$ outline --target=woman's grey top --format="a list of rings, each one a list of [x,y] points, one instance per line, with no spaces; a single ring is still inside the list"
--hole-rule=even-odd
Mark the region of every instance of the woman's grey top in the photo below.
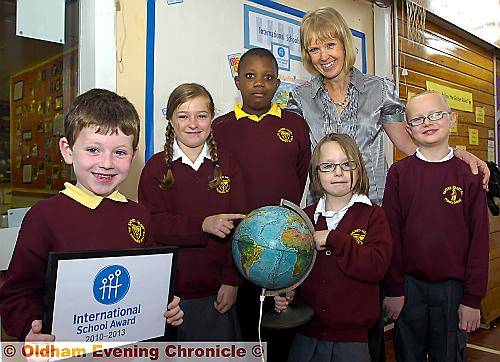
[[[364,160],[370,182],[370,199],[377,204],[381,204],[385,187],[386,175],[388,170],[385,154],[385,148],[382,123],[396,123],[404,121],[404,107],[399,98],[394,85],[391,81],[380,77],[362,74],[358,69],[353,68],[348,88],[349,96],[349,102],[345,109],[339,114],[325,87],[321,76],[314,76],[311,81],[296,88],[291,92],[287,108],[301,115],[309,125],[311,145],[313,149],[319,141],[328,133],[343,133],[351,135],[357,143]]]

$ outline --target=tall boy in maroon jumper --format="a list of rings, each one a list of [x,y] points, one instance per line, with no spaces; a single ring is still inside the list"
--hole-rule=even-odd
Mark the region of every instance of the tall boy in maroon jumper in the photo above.
[[[408,131],[418,146],[416,153],[394,164],[389,170],[383,203],[391,228],[394,243],[393,255],[390,268],[385,281],[386,297],[383,304],[390,318],[395,319],[394,349],[398,361],[423,361],[428,353],[430,361],[465,361],[467,331],[471,332],[478,328],[480,321],[480,303],[486,292],[488,272],[488,219],[486,197],[479,176],[471,174],[467,164],[455,157],[448,143],[450,129],[456,121],[458,115],[449,108],[446,98],[442,94],[427,91],[413,97],[407,104],[406,113]]]
[[[235,79],[235,83],[242,96],[243,104],[236,104],[233,111],[215,119],[212,126],[215,139],[219,145],[233,154],[238,161],[243,173],[248,201],[248,211],[267,205],[278,205],[282,198],[300,204],[307,178],[307,174],[311,153],[308,127],[303,118],[295,113],[283,110],[272,100],[279,85],[277,61],[268,49],[254,48],[244,53],[239,62],[238,75]]]
[[[65,189],[52,198],[40,201],[29,210],[22,224],[4,284],[0,290],[0,312],[5,331],[20,340],[41,341],[54,341],[54,336],[41,333],[42,325],[44,286],[49,252],[136,248],[151,246],[150,215],[145,207],[127,199],[118,190],[118,186],[126,179],[132,162],[138,151],[140,119],[133,105],[125,98],[103,89],[93,89],[76,98],[64,120],[65,136],[59,142],[60,150],[66,163],[72,164],[77,180],[76,185],[65,183]],[[179,307],[179,298],[175,296],[165,313],[168,322],[176,326],[181,324],[183,313]],[[140,235],[131,231],[131,227],[141,230]]]
[[[236,157],[243,174],[248,203],[248,211],[267,205],[279,205],[281,198],[300,204],[305,186],[311,153],[308,127],[303,118],[296,114],[279,108],[272,100],[280,82],[278,78],[278,65],[272,53],[264,48],[253,48],[244,53],[239,62],[238,75],[235,79],[236,86],[241,92],[243,104],[235,104],[234,110],[214,120],[212,127],[215,139],[220,146],[229,151]],[[238,312],[244,338],[251,341],[256,341],[259,315],[258,310],[258,300],[259,290],[247,282],[240,287],[238,298]],[[283,354],[288,352],[285,346]],[[286,334],[282,330],[281,335]]]

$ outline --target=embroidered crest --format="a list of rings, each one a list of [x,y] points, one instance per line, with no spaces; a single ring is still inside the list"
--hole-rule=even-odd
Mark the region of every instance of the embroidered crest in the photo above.
[[[444,190],[442,194],[444,195],[444,200],[448,203],[452,205],[459,204],[462,200],[463,194],[463,190],[461,187],[455,186],[449,186],[444,189]]]
[[[221,183],[217,186],[216,191],[221,194],[224,194],[229,192],[230,190],[230,178],[227,176],[222,176],[221,181]]]
[[[367,234],[366,230],[360,229],[356,229],[352,231],[350,235],[357,244],[362,245],[364,244],[364,240]]]
[[[277,135],[278,137],[282,142],[289,143],[293,141],[293,135],[292,131],[286,128],[281,128],[277,131]]]
[[[143,242],[145,237],[145,228],[141,222],[135,219],[131,219],[128,223],[128,230],[129,234],[134,241],[139,244]]]

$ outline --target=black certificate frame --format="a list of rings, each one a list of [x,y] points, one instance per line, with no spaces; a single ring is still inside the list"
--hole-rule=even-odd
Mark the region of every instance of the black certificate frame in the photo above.
[[[47,334],[51,334],[52,329],[54,306],[56,290],[57,276],[59,261],[78,259],[90,259],[114,257],[118,258],[122,257],[150,255],[167,254],[172,254],[172,267],[170,275],[170,281],[168,295],[168,304],[172,300],[174,293],[173,289],[175,278],[177,256],[178,248],[173,246],[166,247],[137,248],[131,249],[101,250],[74,252],[49,252],[46,280],[45,285],[44,310],[42,322],[42,333]],[[164,335],[149,339],[144,341],[155,341],[167,335],[168,329],[168,325],[165,319],[165,324]]]

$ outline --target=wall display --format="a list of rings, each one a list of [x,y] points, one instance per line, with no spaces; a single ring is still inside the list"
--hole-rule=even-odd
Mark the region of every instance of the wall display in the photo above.
[[[485,110],[484,107],[475,107],[475,114],[476,122],[479,123],[485,123],[485,117],[484,119],[485,114]]]
[[[24,82],[21,80],[14,84],[13,93],[13,100],[18,101],[16,100],[21,100],[23,97],[23,88]]]
[[[275,53],[279,63],[279,77],[283,82],[283,77],[306,81],[310,79],[310,75],[301,64],[299,30],[304,11],[281,4],[277,1],[261,0],[225,0],[203,1],[185,1],[175,6],[170,6],[164,1],[147,1],[148,19],[147,23],[145,131],[146,145],[146,160],[163,147],[166,122],[163,112],[169,95],[174,88],[183,82],[195,82],[205,85],[215,100],[216,117],[233,109],[235,103],[241,103],[241,97],[233,82],[239,57],[248,49],[256,47],[263,47]],[[365,33],[351,29],[357,53],[356,65],[362,72],[367,72],[366,46]],[[183,36],[171,37],[186,26],[186,19],[190,19],[191,28],[189,32],[183,32]],[[200,56],[185,56],[193,51],[190,44],[197,44],[196,53]],[[183,64],[174,73],[168,64]],[[277,98],[282,102],[286,101],[281,93]],[[299,84],[287,81],[288,87]]]
[[[27,130],[29,131],[24,131],[22,134],[22,140],[31,140],[32,138],[32,134],[31,130]]]
[[[231,54],[227,55],[227,57],[231,73],[231,77],[234,78],[236,75],[237,77],[238,66],[241,55],[241,53],[234,53],[236,54]]]
[[[470,145],[479,145],[479,133],[478,129],[469,128],[468,130],[469,144]]]
[[[444,85],[429,81],[426,81],[426,89],[438,92],[446,96],[449,104],[452,109],[454,109],[472,112],[473,108],[473,96],[471,92],[462,91],[456,88],[445,86]]]
[[[32,165],[30,164],[26,164],[28,165],[23,165],[22,172],[22,182],[25,183],[31,183],[32,181]]]
[[[59,190],[63,188],[63,184],[69,178],[62,178],[58,172],[57,178],[53,177],[52,170],[52,164],[59,164],[63,162],[58,147],[58,141],[63,132],[63,104],[70,104],[77,94],[78,49],[74,48],[42,62],[11,76],[10,80],[11,138],[11,159],[15,161],[11,173],[12,187],[33,190]],[[51,160],[49,169],[47,160]]]
[[[56,98],[55,99],[55,107],[54,105],[55,110],[59,110],[63,108],[63,97],[61,96]]]

